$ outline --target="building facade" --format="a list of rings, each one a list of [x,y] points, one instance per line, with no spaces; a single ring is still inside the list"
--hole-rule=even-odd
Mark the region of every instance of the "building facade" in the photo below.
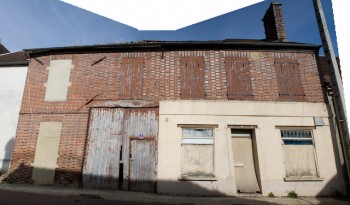
[[[15,182],[77,186],[93,188],[103,188],[185,195],[236,195],[240,193],[255,193],[285,195],[290,191],[309,196],[345,193],[345,182],[342,169],[343,163],[339,153],[336,132],[331,122],[332,114],[322,83],[318,63],[318,45],[287,42],[280,5],[272,3],[263,19],[267,36],[265,40],[235,40],[192,42],[171,42],[149,41],[125,44],[37,49],[26,50],[30,60],[27,78],[12,158],[10,179]]]

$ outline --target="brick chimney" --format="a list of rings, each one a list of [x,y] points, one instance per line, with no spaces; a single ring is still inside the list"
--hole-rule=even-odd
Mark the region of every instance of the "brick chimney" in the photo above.
[[[266,13],[262,20],[264,23],[266,40],[285,42],[287,41],[284,22],[282,14],[282,10],[281,8],[282,4],[278,3],[271,3],[270,6],[266,12]]]

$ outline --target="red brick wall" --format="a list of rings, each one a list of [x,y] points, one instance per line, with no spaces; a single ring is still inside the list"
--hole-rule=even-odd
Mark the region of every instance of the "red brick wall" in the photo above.
[[[47,56],[36,58],[45,64],[43,66],[32,58],[29,67],[27,84],[24,92],[24,96],[21,113],[86,113],[85,103],[96,95],[99,95],[93,100],[117,100],[120,88],[118,72],[121,67],[121,62],[123,57],[143,57],[145,60],[145,65],[143,77],[143,100],[176,100],[180,99],[180,56],[204,56],[205,64],[205,85],[206,99],[213,100],[227,100],[227,94],[225,62],[225,56],[246,56],[250,59],[254,100],[275,101],[279,101],[278,91],[274,61],[275,58],[285,57],[297,59],[300,65],[300,71],[304,84],[305,102],[324,102],[315,56],[310,53],[289,53],[281,54],[270,52],[257,52],[259,59],[254,59],[249,52],[229,51],[195,51],[177,52],[164,52],[164,58],[161,60],[162,52],[134,53],[79,54],[71,55],[59,55]],[[50,59],[73,59],[74,68],[71,72],[71,76],[70,80],[72,84],[68,90],[68,100],[63,102],[44,102],[45,90],[44,84],[47,80]],[[104,56],[108,58],[93,66],[90,65]]]
[[[31,182],[32,169],[31,164],[34,160],[35,150],[39,124],[44,121],[59,121],[63,123],[55,180],[55,184],[63,184],[78,185],[82,168],[84,149],[87,132],[89,106],[97,102],[121,99],[118,97],[120,86],[118,72],[121,67],[122,57],[139,57],[144,58],[145,65],[143,75],[143,86],[141,99],[154,101],[163,100],[180,100],[180,57],[187,56],[203,56],[205,65],[205,84],[206,100],[227,100],[227,89],[225,57],[236,56],[246,57],[250,60],[253,100],[260,101],[280,101],[274,64],[274,58],[291,58],[298,59],[305,97],[304,102],[324,102],[323,94],[317,69],[316,58],[313,52],[288,52],[278,53],[271,51],[222,51],[165,51],[163,57],[161,52],[110,53],[57,55],[36,57],[43,65],[34,59],[30,60],[26,85],[22,104],[10,171],[14,181]],[[44,102],[45,90],[44,84],[47,82],[50,59],[72,59],[74,67],[71,71],[70,81],[71,85],[68,90],[67,100],[63,102]],[[97,64],[92,66],[94,62],[106,56],[104,60]],[[86,106],[84,105],[95,96],[93,101]]]
[[[57,122],[62,122],[62,129],[60,139],[59,157],[57,161],[58,167],[56,170],[54,184],[58,185],[61,184],[63,185],[78,186],[80,181],[79,180],[82,171],[84,148],[86,136],[88,114],[21,114],[19,120],[17,132],[14,145],[10,171],[10,180],[14,182],[25,182],[32,183],[32,167],[31,165],[34,161],[37,138],[39,131],[40,122],[48,122],[52,121]]]

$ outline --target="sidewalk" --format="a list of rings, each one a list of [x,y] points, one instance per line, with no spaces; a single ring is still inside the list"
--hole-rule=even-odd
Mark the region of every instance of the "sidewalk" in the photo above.
[[[10,184],[4,183],[0,185],[0,191],[26,192],[28,193],[49,195],[62,196],[80,196],[95,199],[115,200],[129,202],[152,203],[192,205],[199,205],[218,204],[222,205],[241,204],[297,204],[301,205],[312,204],[350,204],[350,197],[339,197],[335,198],[327,197],[301,197],[297,198],[279,197],[273,198],[258,196],[218,197],[199,197],[177,196],[160,195],[154,194],[113,190],[100,190],[76,188],[46,186],[41,186],[18,184]]]

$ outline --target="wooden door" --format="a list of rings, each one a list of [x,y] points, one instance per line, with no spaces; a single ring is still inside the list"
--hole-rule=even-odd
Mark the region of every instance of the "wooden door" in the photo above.
[[[88,142],[86,152],[85,164],[83,172],[83,187],[96,188],[117,189],[118,185],[119,165],[122,142],[123,117],[123,109],[99,108],[95,108],[91,110],[88,137]]]
[[[124,173],[130,175],[124,178],[129,178],[128,189],[132,191],[155,192],[156,168],[156,141],[158,133],[158,108],[136,108],[134,109],[126,109],[124,115],[124,134],[130,144],[125,144],[124,156],[129,156],[129,166],[125,166]]]
[[[95,108],[91,110],[88,138],[88,142],[86,150],[85,164],[83,172],[83,186],[93,188],[123,189],[127,190],[149,192],[155,192],[156,176],[156,141],[158,133],[158,108]]]
[[[130,170],[129,187],[131,191],[148,192],[156,192],[156,153],[155,155],[156,145],[155,140],[142,140],[132,139],[130,145]]]
[[[238,193],[253,193],[260,192],[260,188],[258,183],[254,161],[251,130],[231,130],[232,147],[233,151],[234,167],[236,179],[236,185]]]

